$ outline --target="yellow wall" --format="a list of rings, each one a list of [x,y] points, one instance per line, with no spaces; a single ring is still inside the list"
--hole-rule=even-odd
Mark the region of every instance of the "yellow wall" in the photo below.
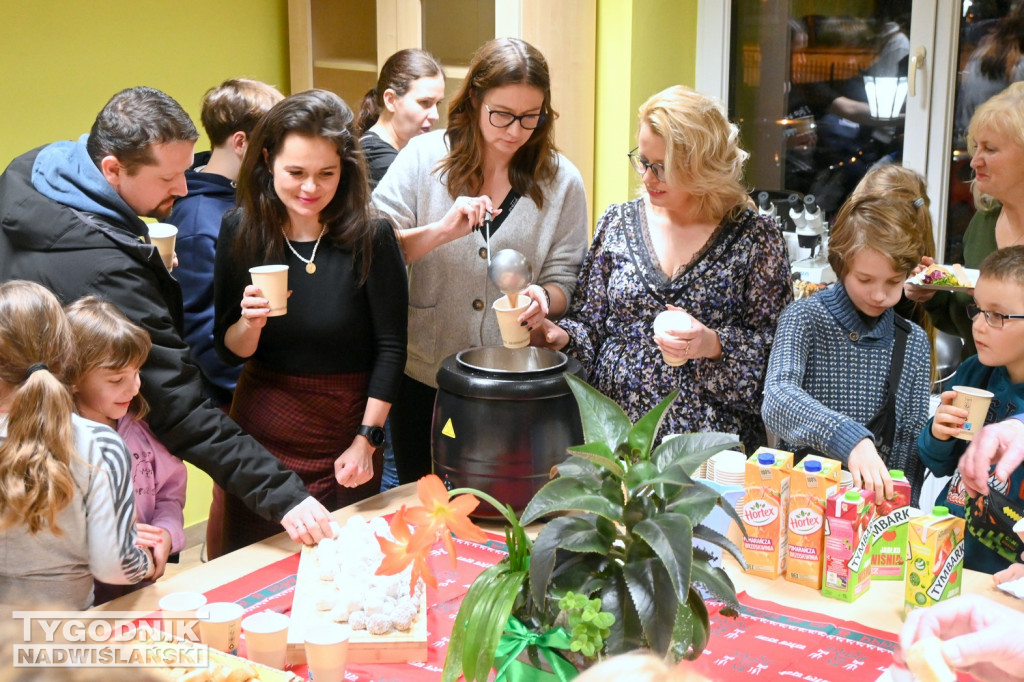
[[[594,215],[599,217],[610,204],[623,202],[635,196],[640,181],[628,164],[626,153],[635,146],[637,109],[649,96],[671,85],[680,84],[694,87],[696,67],[697,0],[598,0],[597,68]]]
[[[165,91],[180,102],[198,124],[200,98],[208,88],[228,78],[243,76],[270,82],[287,92],[288,84],[286,0],[178,0],[172,3],[147,0],[49,0],[44,3],[6,1],[0,24],[0,158],[0,168],[23,151],[60,139],[74,139],[89,129],[98,111],[114,92],[137,85],[148,85]],[[207,476],[190,465],[186,527],[207,518],[211,483]],[[196,149],[209,148],[204,137]]]
[[[227,78],[245,75],[288,89],[286,0],[178,0],[171,2],[148,0],[47,0],[43,2],[5,2],[0,27],[0,168],[23,151],[60,139],[73,139],[88,130],[97,113],[112,94],[128,86],[147,85],[163,90],[179,101],[198,123],[199,103],[204,91]],[[203,139],[196,148],[209,147]]]

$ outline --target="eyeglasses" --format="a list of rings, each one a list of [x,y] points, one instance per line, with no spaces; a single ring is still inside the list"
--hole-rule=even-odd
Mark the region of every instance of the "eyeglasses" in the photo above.
[[[996,312],[983,310],[971,303],[966,306],[968,316],[972,321],[976,319],[979,314],[983,314],[988,325],[994,328],[1002,328],[1006,320],[1024,319],[1024,315],[1019,315],[1013,314],[1009,315]]]
[[[634,169],[642,178],[649,168],[657,181],[662,182],[666,180],[665,166],[661,163],[650,163],[637,154],[639,148],[637,147],[627,154]]]
[[[533,130],[537,128],[545,122],[547,117],[545,114],[535,114],[515,115],[509,112],[492,110],[489,106],[485,104],[485,108],[488,112],[488,119],[491,125],[497,128],[507,128],[517,121],[524,130]]]

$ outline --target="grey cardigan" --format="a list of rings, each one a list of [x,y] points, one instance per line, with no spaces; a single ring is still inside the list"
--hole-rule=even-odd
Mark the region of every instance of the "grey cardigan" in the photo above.
[[[417,381],[436,387],[436,372],[445,357],[469,347],[501,344],[500,332],[491,305],[501,294],[488,277],[484,237],[477,232],[438,247],[408,267],[410,291],[407,374]],[[544,203],[542,210],[528,197],[521,197],[491,240],[492,253],[509,247],[518,250],[532,263],[535,283],[557,285],[570,301],[588,242],[586,200],[582,177],[572,163],[559,154],[557,175],[543,187]],[[454,202],[435,167],[448,151],[444,130],[415,137],[402,150],[372,195],[374,205],[400,230],[421,226],[442,219]]]

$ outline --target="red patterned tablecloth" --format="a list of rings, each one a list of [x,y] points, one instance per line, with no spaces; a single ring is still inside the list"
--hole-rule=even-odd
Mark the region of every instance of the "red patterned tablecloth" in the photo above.
[[[711,603],[712,635],[704,654],[692,666],[711,680],[788,679],[816,682],[874,682],[891,662],[891,653],[895,645],[891,634],[853,622],[828,620],[823,614],[791,609],[740,593],[741,615],[735,619],[720,615],[721,604]],[[426,663],[400,664],[349,664],[345,680],[352,682],[425,682],[439,679],[453,623],[463,596],[478,574],[505,557],[505,543],[496,536],[485,545],[457,540],[458,562],[454,570],[445,551],[439,545],[428,559],[438,578],[438,589],[427,589],[429,654]],[[290,613],[299,559],[298,553],[205,593],[209,601],[235,601],[249,613],[267,609]],[[306,675],[305,665],[290,669],[301,677]]]

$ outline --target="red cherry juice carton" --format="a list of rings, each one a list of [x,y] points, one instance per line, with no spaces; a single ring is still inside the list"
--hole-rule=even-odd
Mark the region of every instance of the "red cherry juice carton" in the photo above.
[[[905,612],[960,595],[965,547],[965,519],[950,515],[946,507],[933,507],[932,514],[911,519],[908,525],[909,553],[905,584]]]
[[[785,576],[787,580],[817,589],[821,588],[824,541],[824,518],[827,498],[838,491],[841,466],[839,461],[813,455],[809,455],[792,468],[790,482],[790,506],[788,518],[788,546],[787,567]]]
[[[874,514],[874,492],[854,489],[828,498],[825,521],[825,542],[822,583],[822,595],[851,602],[866,592],[870,586],[871,576],[871,535],[868,529]]]
[[[908,523],[910,515],[911,485],[901,470],[892,470],[889,472],[893,482],[894,496],[891,500],[880,499],[875,506],[875,517],[870,526],[872,545],[871,570],[873,580],[904,580],[904,574],[908,542]]]
[[[793,461],[793,453],[760,447],[746,462],[745,477],[745,496],[741,514],[746,532],[742,549],[748,573],[773,579],[786,571],[787,546],[786,524],[790,494],[790,471]]]

